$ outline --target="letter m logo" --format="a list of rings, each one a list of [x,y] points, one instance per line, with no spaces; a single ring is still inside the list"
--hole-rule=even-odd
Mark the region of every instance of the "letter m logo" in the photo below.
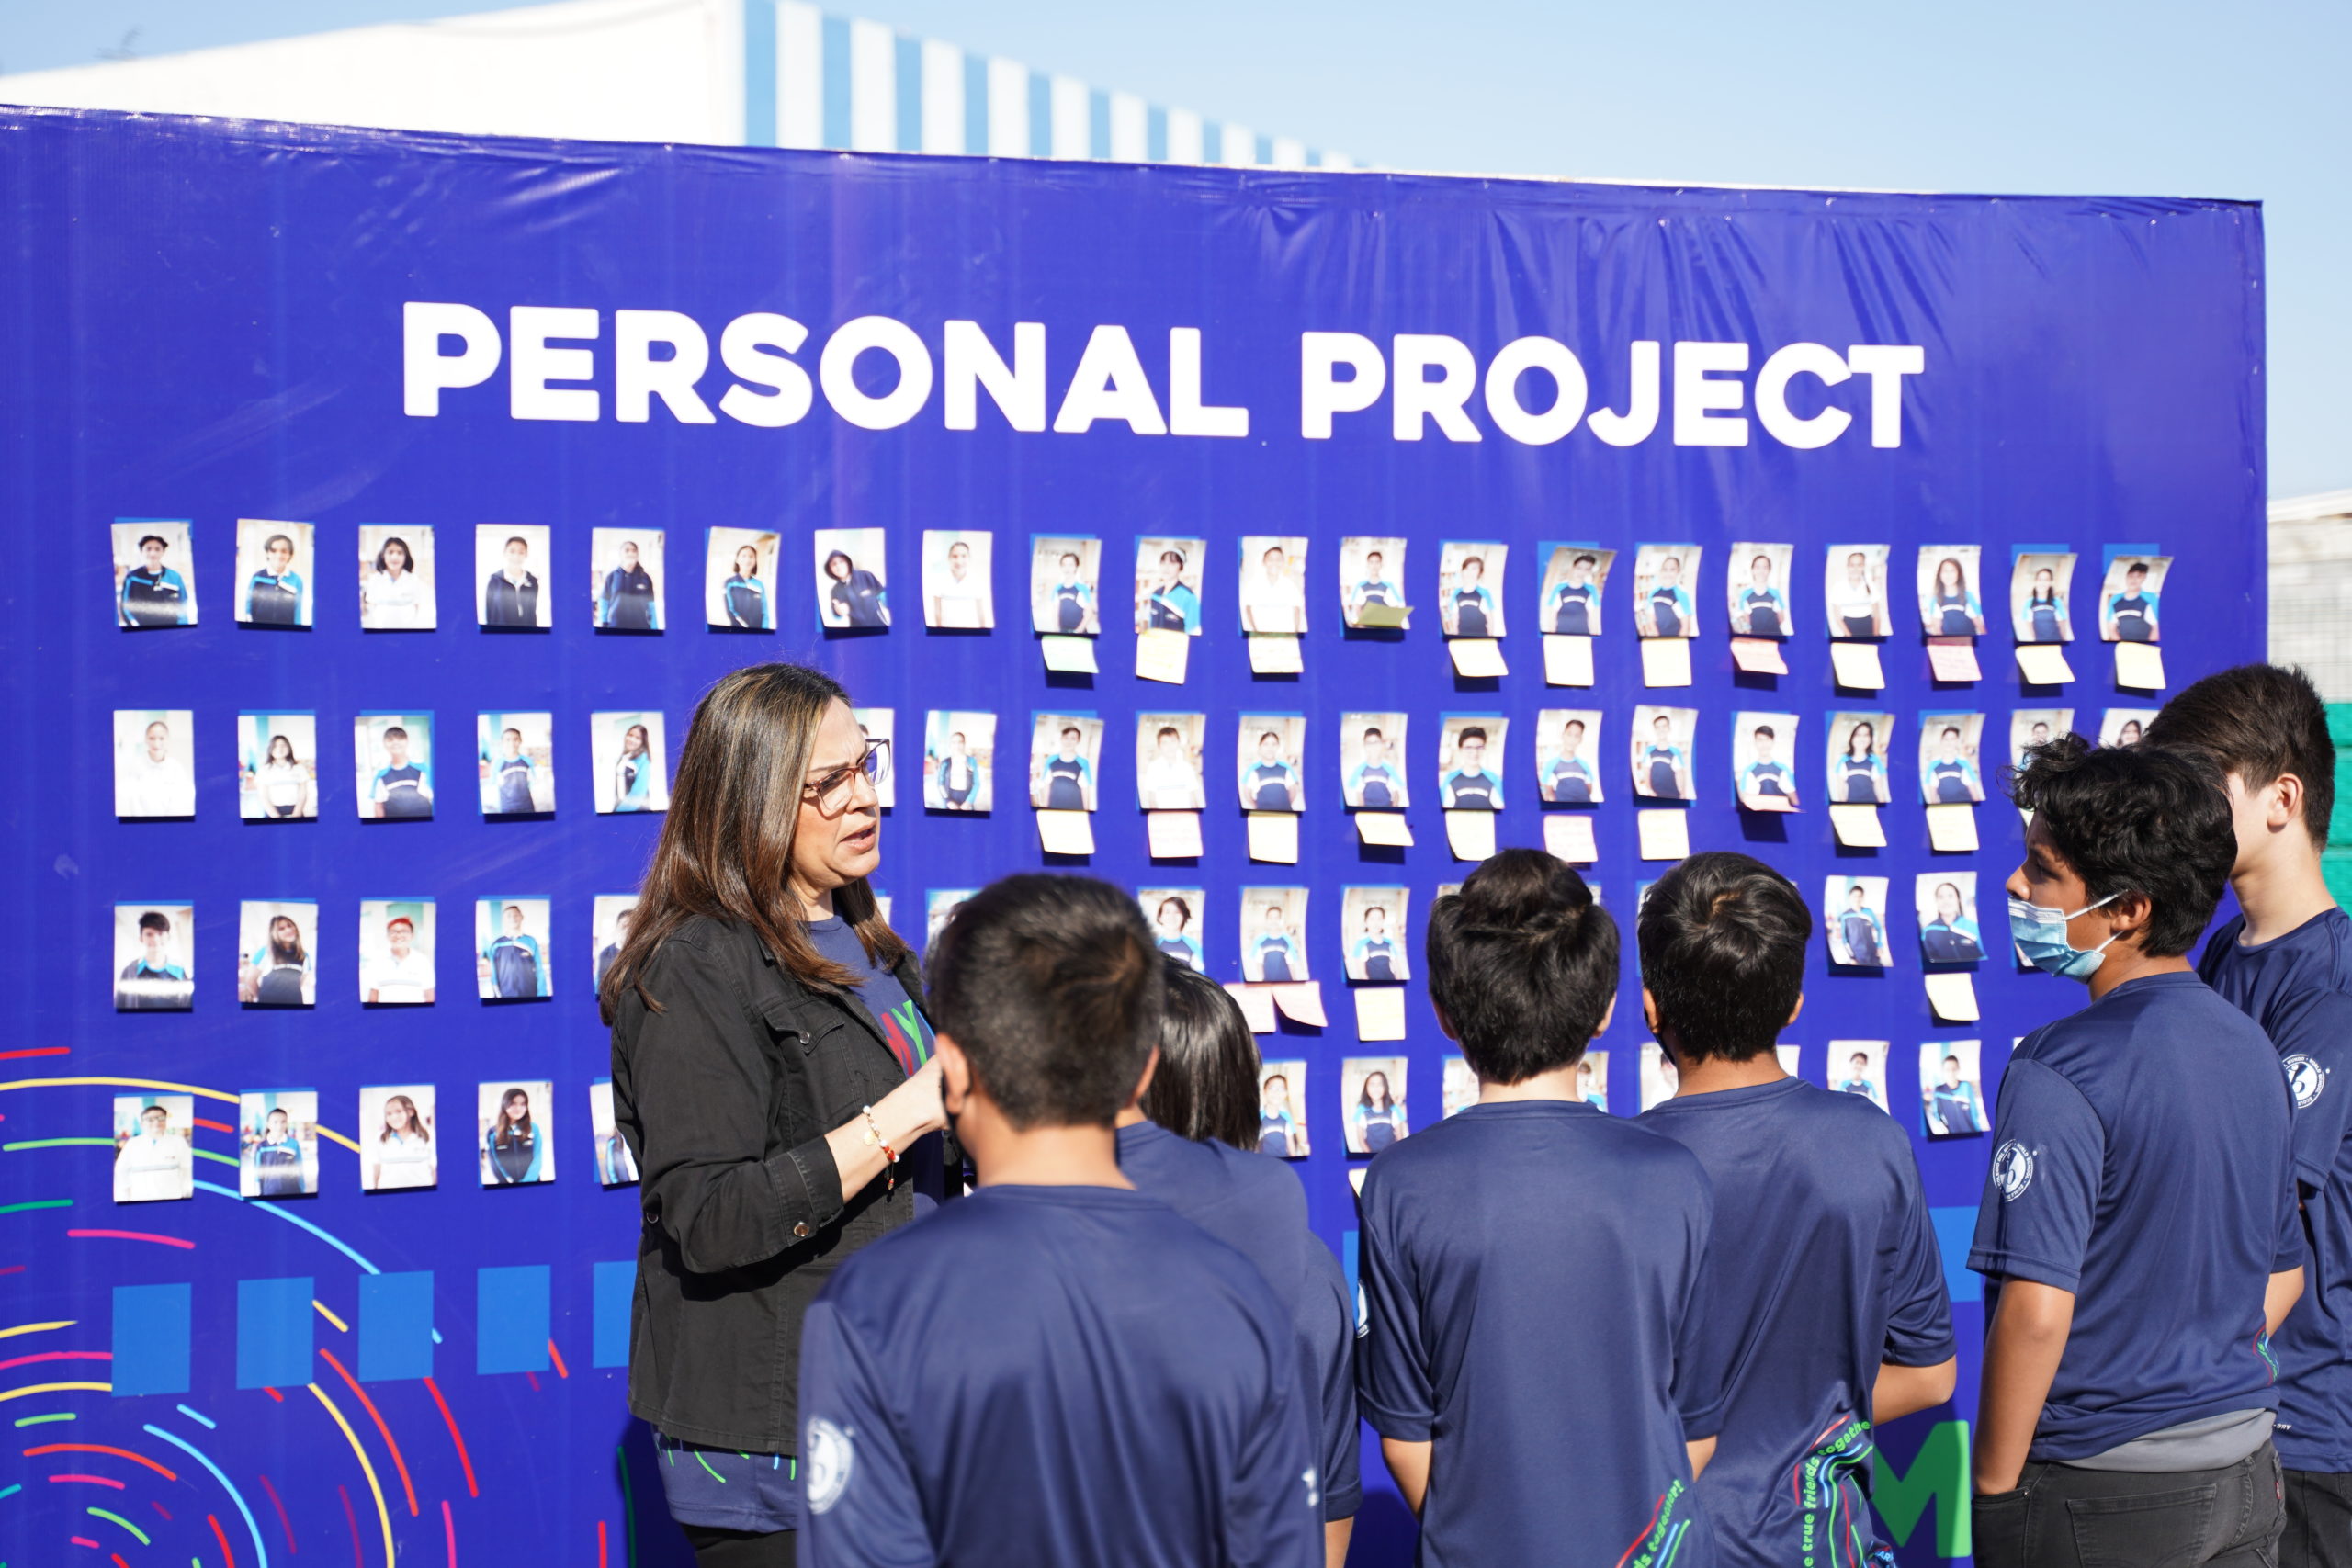
[[[1968,1423],[1944,1420],[1934,1425],[1917,1450],[1908,1471],[1900,1470],[1882,1443],[1873,1458],[1872,1504],[1897,1545],[1907,1544],[1931,1502],[1935,1505],[1934,1555],[1939,1558],[1963,1557],[1971,1553],[1971,1498]]]

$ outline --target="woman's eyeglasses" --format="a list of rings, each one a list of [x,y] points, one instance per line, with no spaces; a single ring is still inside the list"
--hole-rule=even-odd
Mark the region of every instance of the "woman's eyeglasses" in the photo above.
[[[871,784],[878,778],[883,740],[868,739],[862,756],[855,761],[831,770],[804,784],[804,797],[829,813],[842,807],[846,802],[855,779],[862,776]]]

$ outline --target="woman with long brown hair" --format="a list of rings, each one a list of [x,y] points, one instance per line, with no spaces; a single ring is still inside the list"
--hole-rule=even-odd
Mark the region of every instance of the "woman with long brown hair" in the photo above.
[[[735,671],[702,697],[684,744],[662,834],[624,942],[599,990],[611,1031],[615,1120],[640,1168],[643,1218],[631,1332],[629,1407],[655,1427],[667,1502],[706,1568],[791,1564],[798,1517],[797,1350],[804,1312],[842,1258],[948,1195],[939,1072],[912,953],[882,919],[866,879],[880,861],[874,754],[839,683],[813,670],[775,662]]]

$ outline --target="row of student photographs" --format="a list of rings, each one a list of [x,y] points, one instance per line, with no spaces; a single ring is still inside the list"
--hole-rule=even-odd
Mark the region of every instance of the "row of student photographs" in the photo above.
[[[234,617],[241,626],[312,626],[319,585],[332,576],[356,581],[358,626],[371,631],[432,630],[439,624],[435,530],[432,525],[360,525],[340,569],[322,563],[318,524],[242,518],[234,524]],[[114,610],[121,626],[142,629],[196,625],[198,593],[191,520],[119,519],[112,526]],[[552,530],[548,525],[475,525],[471,565],[462,566],[479,626],[508,630],[550,629],[556,612]],[[671,626],[666,529],[594,527],[580,604],[596,630],[653,634]],[[698,583],[704,623],[718,629],[772,630],[778,625],[783,535],[770,529],[709,526],[700,563],[684,563]],[[885,528],[814,529],[808,592],[820,627],[879,632],[894,625]],[[921,624],[934,630],[989,631],[997,626],[992,531],[935,528],[921,533]],[[1026,592],[1033,631],[1091,636],[1102,631],[1103,540],[1089,535],[1030,535]],[[1134,541],[1133,626],[1201,634],[1209,546],[1205,538],[1145,535]],[[1306,536],[1258,535],[1239,539],[1235,601],[1245,633],[1305,633],[1308,621]],[[1444,636],[1495,638],[1506,635],[1508,544],[1488,539],[1441,542],[1433,591]],[[1823,556],[1820,622],[1833,638],[1889,637],[1896,625],[1889,544],[1830,544]],[[1792,544],[1733,541],[1724,579],[1728,631],[1742,637],[1786,638],[1799,626]],[[1674,542],[1639,545],[1631,554],[1629,615],[1639,637],[1697,637],[1704,546]],[[1404,537],[1350,536],[1338,547],[1338,583],[1342,624],[1356,630],[1408,630],[1412,612]],[[1537,624],[1545,634],[1600,635],[1617,550],[1592,544],[1538,544]],[[1919,546],[1912,582],[1920,628],[1929,636],[1984,636],[1983,546],[1954,543]],[[2007,592],[2009,626],[2018,642],[2074,641],[2075,553],[2059,547],[2013,551]],[[2106,641],[2160,641],[2160,601],[2172,558],[2154,552],[2107,551],[2094,615],[2098,635]]]

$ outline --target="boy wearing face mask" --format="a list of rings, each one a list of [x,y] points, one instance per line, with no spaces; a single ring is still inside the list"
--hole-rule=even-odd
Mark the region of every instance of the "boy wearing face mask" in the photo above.
[[[2279,1398],[2267,1342],[2301,1291],[2305,1248],[2293,1178],[2290,1095],[2262,1030],[2204,986],[2185,958],[2212,914],[2235,857],[2230,805],[2212,769],[2185,756],[2142,748],[2093,749],[2072,735],[2031,752],[2012,793],[2031,816],[2025,862],[2009,879],[2011,936],[2030,964],[2088,986],[2090,1006],[2031,1033],[2014,1053],[1999,1089],[1991,1167],[1968,1265],[1987,1277],[1988,1322],[1974,1457],[1974,1551],[1981,1567],[2159,1560],[2177,1564],[2273,1562],[2284,1520],[2279,1461],[2269,1437]]]

